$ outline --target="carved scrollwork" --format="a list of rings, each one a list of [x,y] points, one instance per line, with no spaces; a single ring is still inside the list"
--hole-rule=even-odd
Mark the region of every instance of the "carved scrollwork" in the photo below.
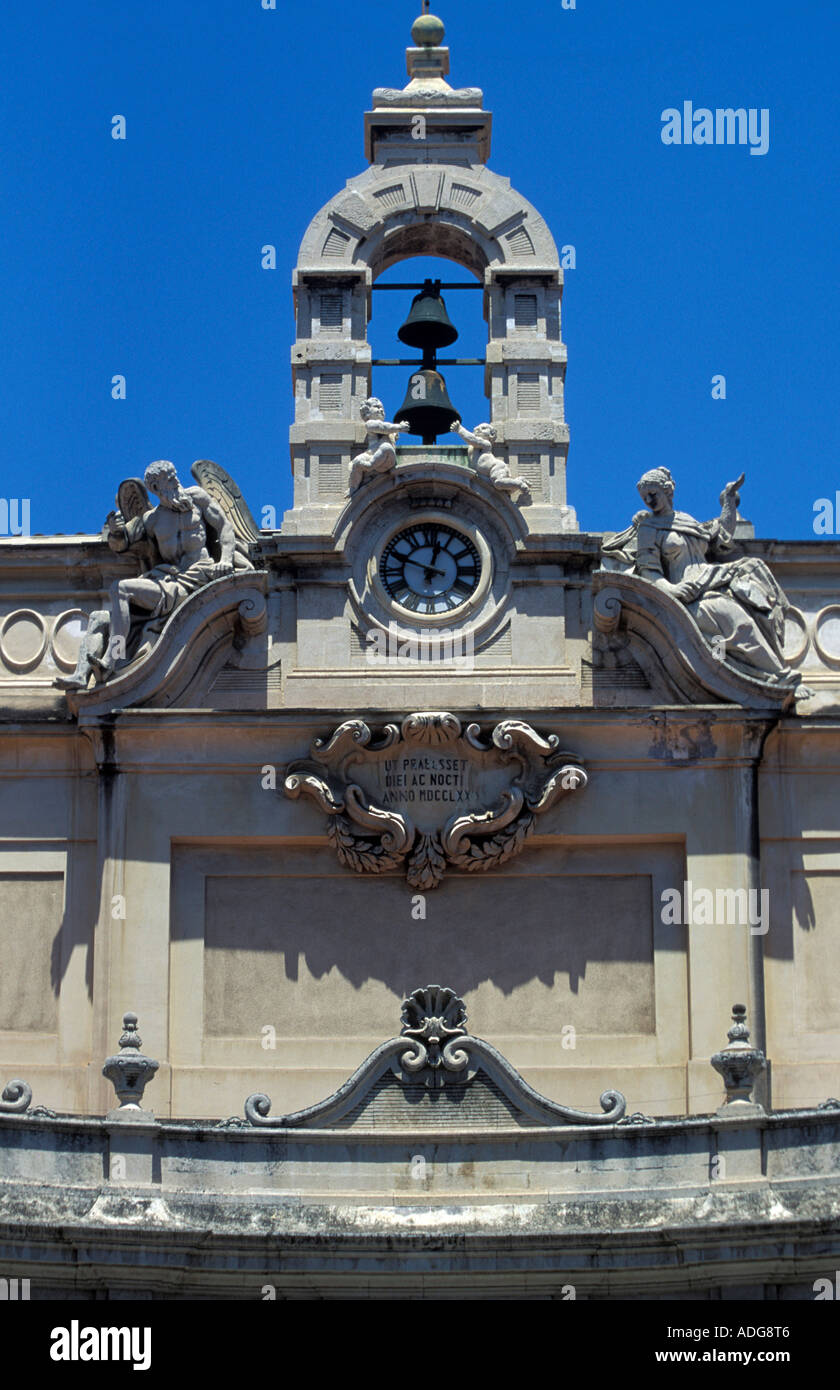
[[[5,1086],[0,1097],[0,1113],[22,1113],[26,1111],[31,1103],[33,1093],[30,1085],[24,1081],[15,1078]]]
[[[272,1103],[269,1097],[263,1093],[254,1093],[246,1099],[244,1108],[245,1118],[250,1125],[267,1125],[280,1123],[276,1120],[272,1121],[269,1117]]]
[[[507,793],[508,805],[501,810],[457,819],[445,833],[445,844],[450,862],[468,872],[484,871],[498,866],[520,852],[525,840],[533,831],[536,817],[529,811],[522,812],[524,798],[519,788],[512,793]],[[487,838],[487,830],[494,832]]]
[[[414,991],[403,1003],[402,1018],[402,1034],[413,1042],[416,1052],[403,1054],[399,1060],[402,1070],[410,1076],[428,1071],[430,1075],[425,1077],[427,1085],[442,1085],[446,1079],[445,1073],[462,1073],[469,1065],[469,1053],[458,1043],[467,1033],[465,1025],[467,1016],[464,1001],[449,987],[432,985]],[[439,1077],[432,1075],[441,1069],[443,1074]]]
[[[612,586],[603,588],[595,593],[593,601],[593,618],[596,629],[604,635],[611,635],[617,630],[621,618],[622,606],[620,593],[616,587]]]
[[[268,610],[265,595],[256,591],[247,594],[240,602],[237,609],[237,617],[239,625],[246,636],[254,636],[266,631]]]
[[[440,711],[417,712],[384,726],[377,736],[363,719],[346,720],[330,736],[313,740],[309,757],[289,765],[284,789],[291,798],[306,794],[329,816],[328,835],[342,864],[356,873],[383,873],[404,863],[408,884],[424,892],[435,888],[449,867],[471,872],[491,870],[520,852],[540,817],[566,793],[586,786],[587,774],[560,745],[558,734],[543,736],[522,720],[506,719],[485,733],[476,722],[464,728],[456,715]]]
[[[384,1083],[403,1091],[410,1099],[410,1108],[403,1110],[403,1123],[416,1127],[417,1083],[424,1083],[430,1104],[441,1101],[445,1087],[462,1097],[471,1085],[488,1083],[506,1109],[504,1120],[533,1125],[606,1125],[621,1122],[627,1105],[621,1092],[610,1089],[600,1095],[600,1115],[559,1104],[537,1093],[490,1043],[467,1032],[467,1014],[463,999],[450,987],[431,985],[416,990],[402,1001],[401,1034],[379,1045],[333,1095],[310,1107],[285,1116],[271,1117],[271,1099],[261,1092],[248,1096],[244,1109],[247,1125],[263,1128],[320,1128],[366,1122],[365,1106]],[[462,1124],[458,1105],[437,1111],[441,1123]],[[390,1111],[389,1124],[399,1112],[399,1105]],[[628,1123],[641,1123],[647,1117],[633,1116]]]
[[[337,815],[335,819],[328,822],[327,835],[337,854],[339,861],[346,867],[358,873],[382,873],[399,866],[404,858],[403,853],[389,851],[381,840],[367,839],[359,835],[346,815]]]
[[[578,789],[587,786],[588,776],[583,769],[573,764],[565,764],[557,769],[542,789],[538,796],[526,799],[529,810],[536,814],[541,814],[552,806],[565,791]]]
[[[312,744],[311,751],[312,757],[328,766],[337,766],[349,755],[353,754],[360,748],[368,748],[372,751],[378,751],[390,747],[400,736],[400,730],[393,724],[386,725],[379,740],[374,741],[371,729],[362,719],[354,719],[342,723],[327,740],[315,739]]]
[[[546,740],[540,737],[533,728],[523,721],[508,719],[497,725],[491,736],[493,744],[501,750],[515,752],[522,750],[531,755],[547,758],[555,756],[560,742],[559,737],[555,734],[550,734]]]
[[[360,787],[351,784],[346,788],[345,799],[348,814],[352,821],[365,829],[373,830],[379,835],[382,847],[388,853],[404,855],[410,847],[413,839],[407,822],[404,817],[368,804],[365,794]]]
[[[444,830],[442,839],[443,847],[448,857],[455,861],[463,854],[469,843],[470,837],[481,833],[494,834],[504,829],[518,817],[524,803],[524,794],[521,788],[515,787],[508,791],[503,792],[500,804],[495,808],[485,812],[453,817],[447,824]]]
[[[285,778],[285,786],[286,794],[293,798],[297,798],[303,790],[315,800],[322,810],[332,815],[338,815],[342,810],[344,804],[342,800],[335,797],[327,782],[315,774],[295,773]]]

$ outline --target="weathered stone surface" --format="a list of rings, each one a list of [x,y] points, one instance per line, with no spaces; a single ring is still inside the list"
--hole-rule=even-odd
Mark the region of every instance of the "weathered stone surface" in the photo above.
[[[102,1180],[135,1132],[96,1121],[0,1118],[5,1180],[0,1185],[0,1261],[7,1273],[32,1279],[33,1297],[89,1297],[104,1287],[113,1296],[261,1298],[267,1284],[281,1297],[355,1298],[456,1297],[549,1297],[614,1298],[735,1297],[746,1286],[787,1299],[812,1299],[814,1279],[833,1272],[838,1258],[840,1121],[835,1112],[816,1111],[766,1116],[760,1123],[709,1118],[631,1126],[500,1131],[485,1134],[425,1131],[410,1138],[385,1132],[263,1132],[168,1124],[141,1127],[133,1150],[147,1153],[150,1180]]]

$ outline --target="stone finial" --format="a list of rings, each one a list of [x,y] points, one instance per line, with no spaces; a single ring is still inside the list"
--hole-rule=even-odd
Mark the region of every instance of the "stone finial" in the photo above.
[[[411,31],[412,47],[406,48],[406,65],[410,82],[402,91],[389,88],[376,88],[373,94],[374,109],[385,107],[433,108],[439,112],[441,108],[466,108],[482,110],[483,94],[479,88],[453,89],[446,80],[450,66],[450,49],[444,45],[445,27],[441,19],[430,12],[428,1],[423,0],[423,11],[414,22]],[[489,116],[484,131],[482,162],[489,156]]]
[[[746,1007],[742,1004],[733,1004],[732,1009],[732,1025],[728,1031],[729,1046],[711,1057],[711,1064],[723,1078],[726,1091],[724,1103],[717,1113],[731,1113],[730,1106],[748,1106],[757,1110],[762,1109],[752,1099],[752,1094],[758,1074],[766,1067],[766,1059],[763,1051],[750,1046],[750,1031],[746,1023]]]
[[[423,12],[414,22],[411,32],[412,39],[417,47],[438,47],[442,45],[445,35],[444,23],[439,17],[430,13],[428,0],[424,0],[423,7]]]
[[[106,1059],[102,1073],[113,1085],[120,1103],[119,1110],[109,1112],[109,1117],[131,1118],[133,1112],[143,1114],[142,1101],[145,1088],[159,1067],[159,1062],[144,1055],[141,1051],[142,1041],[137,1030],[138,1015],[128,1012],[123,1017],[123,1032],[119,1040],[120,1052]]]

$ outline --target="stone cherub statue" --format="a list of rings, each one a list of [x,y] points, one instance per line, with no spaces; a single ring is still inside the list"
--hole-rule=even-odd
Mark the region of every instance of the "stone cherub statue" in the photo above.
[[[384,406],[378,398],[370,397],[360,406],[360,413],[367,429],[366,450],[353,459],[350,473],[348,497],[355,492],[366,478],[374,474],[391,472],[396,466],[395,442],[399,434],[411,428],[408,421],[393,423],[385,420]]]
[[[510,494],[530,495],[530,484],[522,477],[512,477],[507,463],[492,452],[497,439],[497,431],[490,423],[482,423],[476,426],[473,431],[466,430],[458,419],[451,424],[451,431],[458,434],[471,448],[470,461],[472,466],[478,474],[488,478],[495,488]]]
[[[140,560],[141,574],[114,582],[110,592],[110,610],[98,610],[91,614],[73,675],[55,678],[54,684],[64,689],[85,690],[92,678],[102,684],[137,656],[145,642],[155,640],[168,616],[191,594],[216,579],[240,570],[253,570],[247,547],[260,535],[237,486],[219,466],[208,460],[196,460],[191,469],[199,485],[182,487],[172,462],[161,460],[148,465],[143,479],[125,479],[118,490],[117,509],[107,517],[103,534],[114,552],[131,551]],[[147,488],[157,496],[160,505],[150,508]]]
[[[643,475],[636,486],[648,509],[637,513],[626,531],[606,537],[601,548],[603,569],[633,573],[657,585],[685,605],[716,654],[756,679],[775,685],[796,687],[801,677],[787,666],[783,654],[785,615],[790,603],[766,564],[759,558],[720,559],[732,552],[742,474],[720,493],[721,514],[718,519],[703,523],[673,508],[674,480],[667,468],[654,468]]]

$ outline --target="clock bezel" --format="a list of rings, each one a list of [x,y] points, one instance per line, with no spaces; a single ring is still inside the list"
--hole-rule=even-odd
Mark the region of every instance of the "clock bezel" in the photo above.
[[[464,619],[483,604],[492,581],[492,555],[489,545],[479,530],[464,523],[447,511],[431,508],[415,511],[403,516],[378,538],[377,546],[368,566],[368,580],[380,603],[403,622],[419,627],[447,627]],[[404,607],[393,598],[386,587],[380,573],[382,558],[389,544],[403,531],[430,522],[440,525],[463,536],[477,549],[479,557],[479,573],[478,582],[472,594],[457,606],[439,614],[421,613]]]

